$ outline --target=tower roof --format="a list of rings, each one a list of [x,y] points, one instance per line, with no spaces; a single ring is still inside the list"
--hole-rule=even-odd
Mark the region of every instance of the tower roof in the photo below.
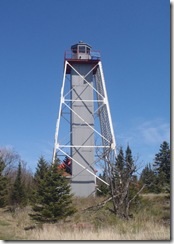
[[[89,44],[82,42],[84,41],[78,41],[80,42],[71,46],[71,49],[75,48],[79,45],[84,45],[90,48],[91,49],[92,48]]]

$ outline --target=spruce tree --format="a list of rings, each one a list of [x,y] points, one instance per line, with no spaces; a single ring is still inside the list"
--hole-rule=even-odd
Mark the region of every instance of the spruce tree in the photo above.
[[[0,207],[4,207],[7,203],[7,196],[8,192],[7,187],[7,177],[6,177],[3,175],[3,171],[5,167],[5,164],[2,158],[0,156]]]
[[[151,166],[151,164],[147,164],[143,170],[142,170],[139,181],[141,185],[146,184],[146,188],[145,188],[144,192],[147,192],[158,193],[159,191],[158,187],[156,185],[156,176],[154,171]]]
[[[116,160],[116,166],[118,171],[123,172],[124,170],[124,153],[122,147],[121,147],[119,151],[119,153]]]
[[[134,161],[132,156],[132,152],[128,144],[126,151],[125,152],[125,168],[126,172],[128,175],[132,175],[135,171],[136,167],[135,169]]]
[[[127,179],[128,186],[127,190],[127,194],[125,199],[125,203],[127,211],[127,212],[130,211],[129,208],[134,210],[137,209],[138,206],[141,198],[140,197],[137,193],[138,189],[137,188],[137,176],[135,175],[136,169],[136,167],[135,162],[133,158],[131,149],[130,148],[128,144],[126,151],[125,152],[125,170],[126,174],[125,175],[125,179]]]
[[[35,175],[34,174],[34,179],[37,185],[38,184],[39,184],[40,181],[43,180],[48,171],[49,166],[47,162],[46,161],[42,155],[39,160],[38,161],[38,162]]]
[[[136,194],[133,184],[134,186],[137,181],[136,176],[134,175],[136,167],[135,166],[130,147],[128,146],[124,155],[124,153],[121,147],[116,158],[116,163],[112,171],[114,174],[110,176],[112,180],[111,180],[110,184],[112,200],[113,200],[114,213],[120,217],[123,218],[128,218],[129,216],[130,202],[132,207],[136,202],[136,198],[138,197],[133,198]]]
[[[11,203],[15,206],[23,207],[27,205],[27,198],[25,188],[24,182],[22,182],[22,171],[21,164],[19,161],[18,167],[17,174],[13,187],[11,195]]]
[[[38,161],[37,167],[36,170],[33,181],[34,181],[34,188],[32,192],[32,197],[31,202],[35,203],[38,197],[39,197],[38,192],[38,190],[42,181],[45,177],[49,169],[49,166],[47,162],[44,158],[45,157],[41,156]]]
[[[119,150],[118,157],[117,155],[116,161],[115,174],[115,178],[116,178],[118,182],[117,184],[122,185],[123,181],[124,183],[125,171],[125,164],[124,153],[122,147]]]
[[[159,186],[160,187],[162,191],[167,190],[169,191],[170,189],[170,149],[169,145],[165,140],[160,146],[159,154],[158,152],[155,156],[154,162],[154,166],[155,172],[158,178],[158,182]]]
[[[37,188],[36,195],[36,201],[34,205],[33,206],[33,211],[35,212],[29,215],[35,220],[41,222],[51,222],[53,223],[74,213],[75,211],[74,207],[72,205],[72,194],[70,194],[70,186],[65,177],[60,174],[58,170],[58,165],[56,162],[53,166],[48,169],[48,171],[42,180],[40,180]]]

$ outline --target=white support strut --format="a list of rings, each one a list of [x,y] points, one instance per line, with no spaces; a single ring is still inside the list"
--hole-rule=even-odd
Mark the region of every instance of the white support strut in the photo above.
[[[115,157],[116,155],[116,141],[115,139],[113,126],[111,116],[109,104],[108,99],[106,88],[104,77],[103,72],[101,61],[99,61],[99,67],[102,79],[102,82],[104,93],[106,100],[106,104],[108,113],[108,117],[110,126],[111,132],[113,142],[113,146],[115,153]]]
[[[76,162],[74,163],[76,163],[81,167],[92,175],[99,179],[101,181],[105,184],[109,186],[109,184],[95,174],[93,173],[82,165],[77,161],[75,160],[70,156],[62,150],[59,148],[59,149],[61,152],[72,160]]]
[[[60,104],[58,116],[56,124],[55,137],[54,142],[54,146],[53,157],[52,162],[54,165],[55,160],[56,150],[58,141],[59,129],[60,125],[61,113],[63,101],[64,97],[63,97],[65,82],[66,71],[67,65],[67,61],[65,61],[65,64],[63,78],[63,82],[61,90],[60,99]]]

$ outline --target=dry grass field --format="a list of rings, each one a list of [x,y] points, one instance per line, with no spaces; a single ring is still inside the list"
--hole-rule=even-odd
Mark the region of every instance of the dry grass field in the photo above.
[[[33,221],[29,218],[28,213],[31,212],[30,206],[22,210],[18,210],[14,213],[10,212],[5,209],[0,209],[0,239],[3,240],[170,240],[170,200],[164,195],[159,195],[149,194],[147,195],[143,195],[143,203],[140,207],[139,211],[135,213],[133,218],[128,221],[118,219],[109,211],[107,206],[96,211],[83,211],[83,209],[96,204],[102,200],[98,198],[94,199],[76,199],[74,200],[78,208],[78,212],[73,216],[68,218],[64,221],[54,224],[49,224],[37,225],[35,229],[25,230],[26,227],[33,226]]]
[[[80,225],[75,228],[70,228],[65,230],[64,227],[45,225],[42,230],[36,230],[32,231],[30,238],[32,240],[169,240],[170,236],[170,232],[169,228],[155,223],[156,222],[148,222],[144,223],[143,227],[138,227],[136,222],[132,221],[130,223],[126,223],[119,226],[116,225],[114,226],[98,228],[98,229],[90,227],[86,224],[80,226]]]

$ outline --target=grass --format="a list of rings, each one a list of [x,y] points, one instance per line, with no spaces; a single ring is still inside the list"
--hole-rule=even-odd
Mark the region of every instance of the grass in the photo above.
[[[160,225],[153,222],[146,222],[143,227],[144,228],[139,228],[137,224],[133,222],[129,223],[128,222],[119,226],[115,225],[115,226],[96,229],[91,229],[87,226],[82,228],[77,227],[77,229],[72,228],[71,230],[63,227],[57,226],[50,226],[46,225],[40,230],[36,230],[32,231],[30,240],[169,240],[170,232],[169,228]]]
[[[25,227],[33,225],[34,223],[27,214],[31,212],[30,206],[22,210],[18,210],[14,213],[9,211],[6,209],[0,209],[0,239],[3,240],[170,240],[170,201],[167,195],[157,195],[147,194],[142,196],[143,200],[133,218],[127,221],[116,218],[111,212],[108,207],[112,207],[110,202],[104,207],[98,210],[92,211],[82,211],[84,209],[97,204],[104,199],[98,198],[90,198],[86,199],[82,198],[77,198],[73,200],[78,209],[77,213],[63,221],[61,221],[55,224],[44,224],[39,226],[35,229],[24,231]]]

